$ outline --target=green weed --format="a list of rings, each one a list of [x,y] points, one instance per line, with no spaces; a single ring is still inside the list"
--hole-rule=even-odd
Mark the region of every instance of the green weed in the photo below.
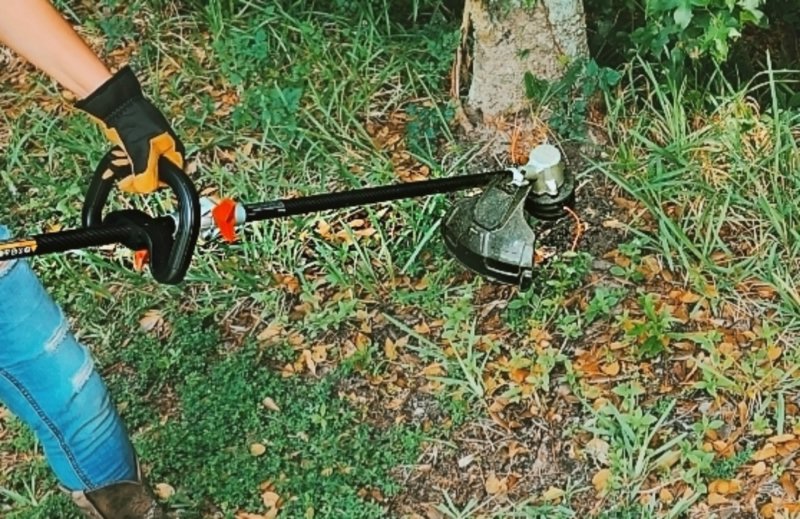
[[[707,474],[708,480],[714,480],[718,479],[729,480],[735,478],[738,473],[740,468],[750,461],[754,451],[752,448],[746,448],[729,458],[719,459],[714,460]]]
[[[700,473],[709,466],[712,456],[689,443],[686,432],[678,434],[670,431],[669,418],[675,406],[675,400],[666,401],[649,412],[640,403],[644,393],[643,388],[634,382],[616,386],[612,391],[622,400],[617,404],[608,403],[593,413],[594,417],[585,428],[608,446],[608,453],[602,455],[598,461],[607,463],[612,473],[606,489],[606,494],[616,497],[607,502],[612,503],[606,511],[607,517],[626,517],[632,508],[640,510],[642,506],[640,490],[647,479],[660,473],[669,481],[682,478],[688,482],[697,483],[701,478]],[[683,498],[672,504],[667,514],[671,517],[679,517],[700,495],[696,494],[689,498]],[[648,514],[656,515],[658,503],[655,499],[644,507]],[[673,465],[667,459],[680,459],[681,469],[664,471]]]
[[[593,99],[597,94],[608,91],[620,81],[621,75],[615,70],[600,66],[593,60],[579,59],[570,64],[562,78],[554,82],[550,82],[537,78],[530,73],[526,73],[525,78],[526,95],[539,110],[546,109],[550,114],[547,118],[548,126],[561,138],[578,140],[585,137],[587,116]]]
[[[619,318],[620,325],[625,331],[625,337],[635,345],[637,355],[641,358],[653,358],[664,352],[671,340],[670,331],[675,320],[665,309],[657,309],[657,303],[652,294],[643,294],[637,299],[644,317],[637,319],[631,319],[626,312]]]
[[[798,283],[798,272],[793,267],[800,251],[794,236],[798,217],[795,201],[798,188],[794,173],[798,153],[795,139],[790,137],[800,124],[797,113],[782,106],[778,92],[791,81],[791,71],[769,70],[756,77],[746,87],[736,88],[719,73],[703,85],[692,85],[687,78],[678,80],[663,76],[650,65],[639,62],[630,67],[622,97],[609,98],[611,136],[615,159],[602,167],[603,171],[634,197],[641,200],[654,217],[657,228],[651,236],[641,236],[647,245],[660,251],[670,267],[714,279],[719,288],[728,290],[747,279],[758,278],[776,288],[781,297],[780,311],[788,318],[787,325],[796,321],[797,301],[790,295]],[[760,106],[753,98],[766,99],[768,104]],[[627,129],[619,132],[621,121]],[[753,301],[757,306],[764,307],[763,302]]]
[[[566,253],[548,265],[547,269],[540,269],[530,288],[521,292],[508,304],[504,318],[511,328],[517,331],[527,330],[533,326],[547,326],[560,318],[564,320],[561,325],[569,326],[570,319],[562,304],[571,292],[582,283],[584,278],[589,271],[591,260],[590,254],[582,253]]]

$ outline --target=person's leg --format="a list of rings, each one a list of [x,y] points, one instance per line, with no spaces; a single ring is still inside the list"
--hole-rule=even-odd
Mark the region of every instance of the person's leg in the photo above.
[[[159,517],[156,504],[149,490],[142,485],[133,448],[126,430],[94,365],[90,352],[75,339],[61,310],[47,293],[25,260],[0,262],[0,401],[29,426],[33,429],[43,447],[47,459],[60,483],[89,517],[142,518]],[[0,240],[6,236],[6,230],[0,226]]]
[[[110,399],[104,383],[96,371],[89,351],[73,337],[64,314],[45,291],[26,261],[0,262],[0,398],[7,407],[34,430],[43,447],[48,461],[62,485],[71,490],[90,490],[115,481],[133,479],[136,475],[134,453],[126,431]]]

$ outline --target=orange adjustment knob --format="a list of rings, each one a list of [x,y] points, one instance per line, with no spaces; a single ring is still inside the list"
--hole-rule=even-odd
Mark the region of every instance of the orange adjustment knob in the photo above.
[[[149,259],[149,251],[146,249],[139,250],[135,251],[133,261],[133,267],[135,271],[140,272],[144,269],[144,266],[148,263]]]
[[[232,243],[236,241],[236,235],[235,231],[236,221],[236,212],[237,204],[232,200],[227,198],[222,200],[212,209],[211,213],[215,223],[221,235],[227,242]]]

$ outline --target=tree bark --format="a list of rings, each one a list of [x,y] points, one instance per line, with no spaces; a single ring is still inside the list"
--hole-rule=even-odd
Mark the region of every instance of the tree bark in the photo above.
[[[487,0],[466,0],[462,28],[462,60],[467,52],[464,47],[469,45],[471,53],[469,87],[466,105],[468,111],[479,115],[484,120],[519,111],[527,106],[524,85],[524,74],[529,71],[539,79],[554,80],[561,77],[567,65],[576,58],[588,56],[585,18],[582,0],[536,0],[532,9],[519,5],[503,7],[492,6]]]

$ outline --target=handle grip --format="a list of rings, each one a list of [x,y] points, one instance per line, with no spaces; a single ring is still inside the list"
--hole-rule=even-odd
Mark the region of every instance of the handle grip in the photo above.
[[[138,229],[123,243],[130,248],[136,249],[146,248],[149,254],[149,263],[153,277],[161,283],[174,284],[181,282],[189,266],[199,233],[200,223],[200,206],[198,194],[192,182],[183,170],[164,157],[159,158],[159,178],[166,183],[178,201],[178,210],[172,218],[174,225],[164,225],[163,219],[155,219],[140,211],[132,210],[111,212],[104,217],[103,212],[112,189],[116,183],[130,173],[114,165],[113,162],[120,152],[119,148],[114,148],[105,155],[96,168],[88,189],[82,212],[83,227],[92,228],[104,225],[126,225]]]

